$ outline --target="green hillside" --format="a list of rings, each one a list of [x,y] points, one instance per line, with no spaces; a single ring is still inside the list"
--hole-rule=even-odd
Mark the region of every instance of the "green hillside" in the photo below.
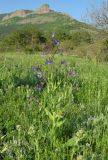
[[[51,36],[51,33],[55,32],[59,41],[60,41],[60,48],[67,54],[75,54],[80,55],[80,57],[86,56],[90,57],[90,58],[95,56],[95,57],[99,56],[99,60],[103,55],[103,51],[102,53],[104,40],[108,38],[107,37],[108,33],[100,29],[95,28],[91,25],[81,22],[66,14],[59,12],[51,11],[50,13],[38,14],[36,12],[32,11],[23,17],[18,17],[20,16],[13,17],[6,20],[2,20],[7,14],[1,14],[0,17],[0,43],[9,35],[13,32],[23,28],[27,29],[25,28],[29,27],[30,29],[28,30],[31,30],[31,26],[32,27],[36,29],[40,31],[39,32],[45,36],[44,38],[48,40],[47,42],[47,46],[51,46],[49,44]],[[36,48],[36,51],[42,51],[43,45],[40,46],[40,42],[38,46],[37,47],[35,42],[34,47],[30,46],[24,46],[26,47],[22,49],[25,50],[25,48],[30,48],[30,51],[32,48]],[[5,43],[4,41],[3,46],[7,46],[6,41]],[[107,44],[104,48],[108,48]],[[10,15],[13,13],[9,13],[8,15]],[[20,49],[18,49],[13,50],[16,51]],[[0,47],[1,49],[4,47]],[[52,48],[49,49],[52,50]]]
[[[3,16],[7,16],[4,14],[0,15],[0,31],[1,35],[0,36],[4,35],[10,32],[11,31],[15,30],[17,28],[28,25],[33,25],[43,30],[53,31],[59,28],[61,29],[61,27],[65,29],[70,32],[82,30],[83,31],[87,31],[94,34],[98,34],[99,31],[91,26],[84,23],[82,23],[76,20],[65,14],[60,13],[56,12],[51,12],[53,13],[41,14],[34,14],[36,13],[29,14],[25,17],[15,17],[8,20],[2,21]]]

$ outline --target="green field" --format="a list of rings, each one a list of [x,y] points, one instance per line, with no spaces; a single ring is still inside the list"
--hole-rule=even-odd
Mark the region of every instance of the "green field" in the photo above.
[[[48,56],[32,55],[26,55],[22,53],[13,54],[9,53],[0,55],[0,160],[108,160],[108,64],[96,62],[95,59],[91,61],[87,59],[81,59],[76,57],[59,55],[55,55],[52,64],[45,64],[46,59],[48,59]]]

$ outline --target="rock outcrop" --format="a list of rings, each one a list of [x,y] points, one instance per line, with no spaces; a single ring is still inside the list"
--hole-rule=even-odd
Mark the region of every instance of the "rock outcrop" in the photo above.
[[[43,5],[38,9],[36,11],[24,10],[16,10],[16,11],[9,14],[4,17],[3,17],[2,21],[8,20],[15,17],[27,17],[25,16],[32,13],[37,14],[43,14],[52,12],[52,11],[49,6],[48,4],[45,4]]]
[[[43,5],[38,9],[36,11],[37,14],[41,14],[50,13],[52,11],[49,6],[48,4],[45,4]]]
[[[2,20],[4,21],[10,19],[14,17],[25,17],[29,12],[30,14],[30,10],[15,10],[17,11],[10,13],[12,14],[9,14],[4,17],[3,18]]]

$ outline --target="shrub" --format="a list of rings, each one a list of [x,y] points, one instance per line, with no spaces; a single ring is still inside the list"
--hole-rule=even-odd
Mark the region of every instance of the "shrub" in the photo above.
[[[98,56],[99,60],[101,61],[108,62],[108,39],[107,39],[103,40],[103,41],[100,51],[97,56]]]
[[[30,51],[30,50],[34,50],[34,49],[38,50],[39,49],[40,51],[40,47],[37,46],[41,43],[45,43],[46,39],[43,34],[43,33],[36,29],[37,28],[32,27],[28,27],[26,28],[22,28],[11,33],[3,40],[1,44],[1,48],[5,49],[6,51],[8,47],[9,48],[13,50],[24,50],[25,52],[25,48]]]
[[[105,39],[103,42],[103,50],[104,50],[108,51],[108,39]]]
[[[64,52],[65,51],[73,50],[74,46],[74,42],[73,44],[72,40],[66,40],[62,42],[61,42],[60,46]]]
[[[87,32],[81,31],[83,32],[73,32],[71,35],[71,39],[74,43],[75,46],[77,46],[81,44],[82,43],[91,43],[92,42],[92,38],[90,34]]]

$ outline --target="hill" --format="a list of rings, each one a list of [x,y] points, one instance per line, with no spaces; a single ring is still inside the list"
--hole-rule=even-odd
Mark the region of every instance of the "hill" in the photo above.
[[[24,10],[18,10],[14,12],[4,14],[0,14],[0,39],[1,41],[6,37],[12,32],[17,30],[23,27],[23,28],[27,28],[27,26],[31,26],[37,29],[47,35],[50,33],[55,32],[59,34],[57,38],[61,41],[61,45],[60,47],[67,52],[67,50],[69,54],[70,52],[75,54],[86,55],[92,56],[95,55],[101,51],[101,49],[104,39],[106,39],[108,34],[104,31],[96,28],[91,25],[81,22],[77,20],[69,15],[65,13],[55,11],[51,9],[50,8],[48,4],[45,4],[33,11],[32,10],[28,10],[22,9]],[[87,41],[91,42],[89,43],[85,43]],[[75,42],[73,44],[72,40],[73,41]],[[84,45],[83,42],[83,40],[84,41]]]
[[[43,30],[50,30],[54,31],[57,28],[64,28],[71,32],[79,30],[83,30],[88,31],[91,33],[96,34],[98,33],[98,30],[91,26],[84,23],[82,23],[76,20],[72,17],[64,13],[54,11],[49,8],[49,5],[45,4],[46,5],[43,5],[38,9],[34,11],[28,10],[21,10],[13,12],[6,14],[0,14],[0,31],[1,35],[0,36],[5,35],[10,32],[22,26],[29,25],[33,25]]]

